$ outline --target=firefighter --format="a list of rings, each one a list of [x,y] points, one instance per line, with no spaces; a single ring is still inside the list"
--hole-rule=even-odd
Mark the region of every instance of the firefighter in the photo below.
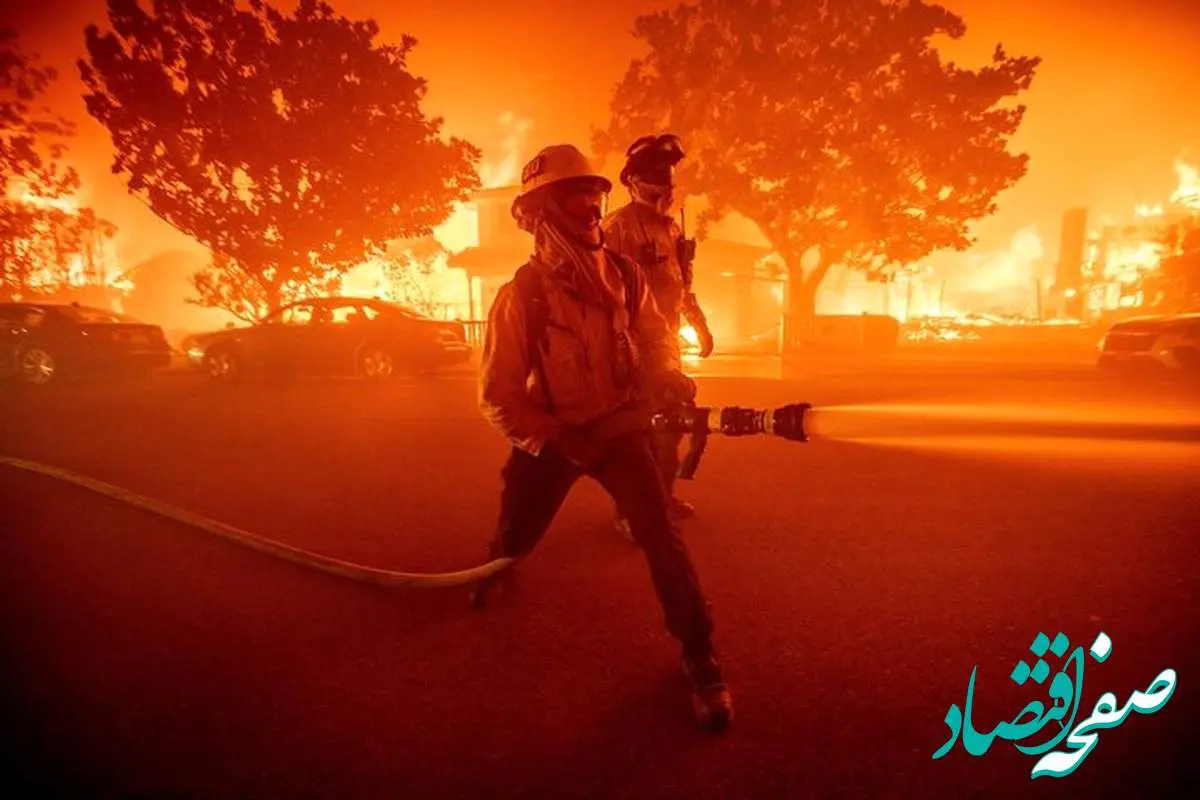
[[[638,402],[648,388],[683,398],[695,396],[695,384],[680,371],[678,341],[659,311],[639,269],[604,246],[600,220],[611,185],[575,146],[558,145],[545,148],[523,168],[521,190],[511,209],[521,228],[534,236],[531,260],[499,291],[489,312],[479,380],[479,401],[484,415],[513,445],[503,470],[498,527],[490,548],[490,557],[526,558],[542,538],[575,482],[585,474],[597,480],[628,515],[633,535],[644,553],[668,631],[681,644],[684,670],[692,681],[694,710],[702,725],[720,731],[732,719],[732,703],[713,644],[710,609],[683,539],[670,517],[666,489],[656,478],[657,467],[649,434],[638,429],[603,441],[587,432],[596,422]],[[492,590],[512,580],[511,569],[474,587],[473,600],[483,606]]]
[[[632,201],[606,217],[602,224],[608,246],[639,264],[645,272],[659,308],[666,318],[674,336],[678,338],[682,321],[686,320],[700,339],[700,355],[707,358],[713,350],[713,339],[692,288],[692,259],[695,243],[684,238],[681,227],[670,214],[675,200],[675,167],[685,156],[679,139],[670,133],[658,136],[644,136],[635,141],[626,152],[626,162],[620,174],[621,183],[628,188]],[[679,451],[683,436],[677,433],[662,433],[655,436],[655,448],[661,476],[666,485],[673,516],[678,520],[694,516],[694,506],[675,497],[674,486],[680,463]],[[628,533],[628,520],[618,511],[617,528]]]

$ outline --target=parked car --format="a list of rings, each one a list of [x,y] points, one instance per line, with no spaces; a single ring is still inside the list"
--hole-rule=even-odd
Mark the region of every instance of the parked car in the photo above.
[[[145,374],[170,363],[171,349],[161,328],[109,310],[74,304],[27,302],[0,302],[0,376],[32,387],[59,383],[65,377],[93,376],[104,373]]]
[[[331,297],[300,301],[281,308],[255,324],[187,337],[182,344],[190,363],[217,381],[233,381],[249,375],[353,375],[382,382],[401,372],[417,373],[434,370],[469,360],[471,352],[462,324],[424,318],[396,304],[374,299]]]
[[[1139,317],[1118,322],[1111,326],[1098,345],[1097,363],[1099,367],[1112,369],[1146,367],[1196,373],[1200,372],[1200,312],[1184,314]]]

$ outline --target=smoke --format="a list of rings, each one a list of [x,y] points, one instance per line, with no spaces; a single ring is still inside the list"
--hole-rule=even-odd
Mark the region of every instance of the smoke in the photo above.
[[[516,181],[524,162],[524,154],[533,124],[532,120],[518,117],[512,112],[507,112],[498,120],[505,133],[500,144],[501,157],[494,161],[485,160],[481,165],[479,172],[483,188],[491,188],[509,185]]]
[[[943,273],[947,283],[945,303],[962,311],[987,312],[1003,314],[1035,314],[1037,306],[1038,280],[1042,281],[1044,290],[1048,276],[1044,272],[1045,249],[1037,225],[1023,228],[1014,234],[1007,249],[977,254],[965,254],[956,259],[957,263]]]

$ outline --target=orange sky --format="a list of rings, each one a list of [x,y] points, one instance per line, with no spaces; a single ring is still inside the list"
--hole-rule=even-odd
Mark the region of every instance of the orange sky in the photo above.
[[[1037,224],[1049,259],[1056,258],[1059,214],[1069,205],[1086,204],[1094,213],[1126,217],[1139,202],[1164,202],[1175,184],[1174,158],[1187,153],[1200,162],[1200,92],[1194,84],[1200,69],[1200,2],[1192,0],[945,0],[943,4],[965,17],[969,33],[949,54],[965,62],[975,62],[1001,41],[1012,54],[1040,55],[1045,60],[1026,100],[1030,110],[1015,145],[1032,156],[1030,172],[1019,185],[1002,196],[1000,213],[979,227],[981,249],[1003,248],[1018,229]],[[533,120],[532,144],[568,140],[587,145],[589,124],[604,122],[608,93],[639,46],[628,34],[636,12],[674,6],[670,0],[608,0],[587,5],[553,0],[403,0],[337,0],[332,4],[348,16],[377,16],[388,39],[409,32],[419,39],[409,67],[430,80],[427,111],[445,116],[447,130],[470,139],[496,158],[504,132],[497,119],[508,110]],[[17,25],[26,48],[38,51],[63,74],[54,99],[63,112],[81,120],[80,135],[72,150],[85,182],[84,200],[123,228],[118,247],[130,264],[187,242],[133,199],[108,170],[111,154],[106,132],[84,114],[74,59],[83,53],[83,26],[104,19],[104,0],[3,0],[5,24]]]

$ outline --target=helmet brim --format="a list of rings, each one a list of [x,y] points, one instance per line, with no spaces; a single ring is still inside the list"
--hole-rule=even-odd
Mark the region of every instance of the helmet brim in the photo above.
[[[514,218],[518,216],[519,207],[533,198],[540,196],[556,187],[560,189],[568,188],[574,185],[597,190],[605,194],[611,193],[613,187],[611,180],[601,175],[594,174],[590,175],[577,175],[567,176],[542,183],[519,194],[514,198],[510,209]]]

